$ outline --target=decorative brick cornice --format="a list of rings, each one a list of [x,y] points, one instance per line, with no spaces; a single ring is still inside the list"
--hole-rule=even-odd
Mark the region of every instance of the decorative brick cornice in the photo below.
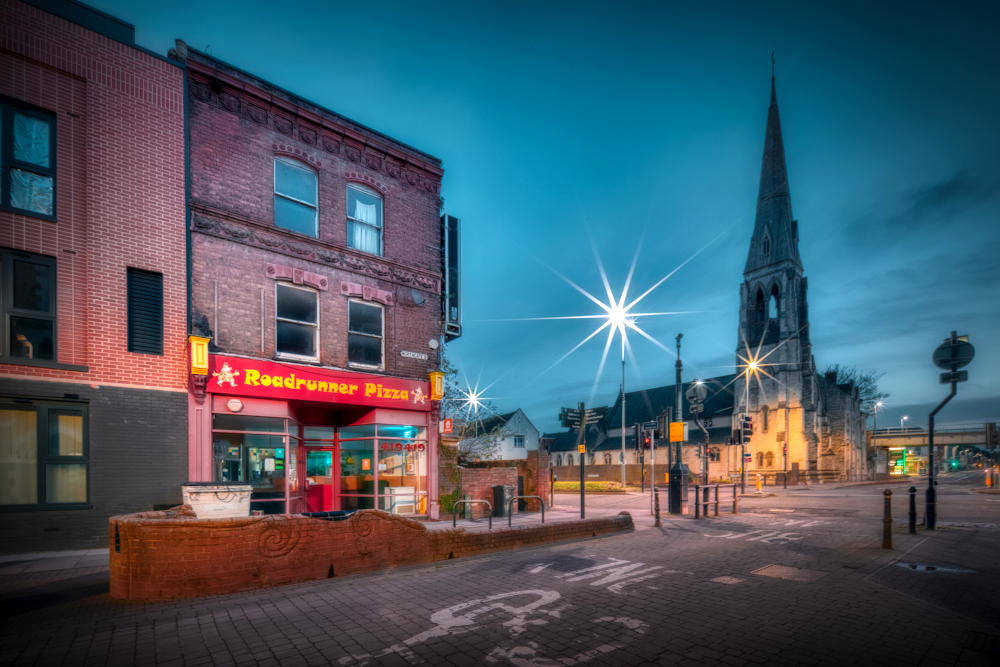
[[[197,203],[191,202],[192,215],[191,230],[213,236],[297,258],[315,262],[333,267],[433,293],[440,294],[440,278],[433,274],[414,269],[384,258],[378,258],[317,239],[300,240],[300,236],[281,229]]]
[[[192,98],[274,130],[332,155],[340,155],[373,172],[384,174],[401,184],[420,188],[429,194],[437,196],[440,192],[443,170],[430,162],[392,147],[285,100],[274,96],[234,77],[206,68],[198,62],[189,60],[189,86]]]

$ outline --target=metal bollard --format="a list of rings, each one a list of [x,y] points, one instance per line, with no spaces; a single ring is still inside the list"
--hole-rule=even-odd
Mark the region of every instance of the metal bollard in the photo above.
[[[885,502],[884,502],[883,535],[883,540],[882,549],[892,549],[892,528],[891,501],[892,491],[888,489],[884,491]]]
[[[915,486],[911,486],[909,489],[909,534],[916,534],[917,517],[916,502],[916,494],[917,490]]]
[[[701,498],[700,495],[700,485],[696,484],[695,487],[695,519],[699,519],[700,517]]]
[[[661,527],[660,508],[658,488],[654,483],[654,508],[655,516],[654,527]]]

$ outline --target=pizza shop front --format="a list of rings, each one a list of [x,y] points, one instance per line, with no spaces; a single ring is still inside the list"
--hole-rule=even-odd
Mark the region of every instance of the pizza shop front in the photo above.
[[[210,355],[202,404],[192,401],[191,475],[193,480],[251,485],[251,510],[269,514],[366,509],[379,509],[398,515],[436,515],[436,429],[430,418],[432,406],[429,382],[220,355]]]

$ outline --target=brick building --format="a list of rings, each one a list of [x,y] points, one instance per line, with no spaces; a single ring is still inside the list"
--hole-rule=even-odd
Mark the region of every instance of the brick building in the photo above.
[[[432,400],[428,374],[438,369],[442,332],[443,235],[439,193],[443,172],[439,160],[178,42],[171,55],[187,63],[190,188],[188,205],[192,334],[209,340],[207,375],[191,374],[189,404],[190,480],[250,483],[252,508],[267,513],[377,508],[404,515],[435,514],[437,510],[437,401]]]
[[[180,485],[187,477],[184,167],[184,68],[135,44],[133,26],[71,0],[0,0],[0,144],[3,148],[0,187],[0,433],[0,554],[105,546],[107,517],[180,502]]]

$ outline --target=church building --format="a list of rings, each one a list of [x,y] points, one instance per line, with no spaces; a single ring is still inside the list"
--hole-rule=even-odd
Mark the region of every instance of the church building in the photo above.
[[[752,456],[746,467],[751,475],[761,474],[772,484],[784,473],[805,483],[867,479],[872,472],[866,451],[865,425],[858,389],[851,383],[837,385],[835,373],[817,373],[810,340],[807,298],[808,285],[799,251],[799,225],[793,216],[774,78],[772,77],[755,221],[740,291],[739,318],[736,346],[737,374],[700,380],[709,390],[700,419],[707,432],[707,445],[684,399],[682,420],[689,422],[689,440],[684,447],[684,461],[695,476],[702,472],[702,457],[706,458],[709,479],[725,481],[741,473],[740,447],[726,445],[742,413],[752,416],[755,436],[745,451]],[[656,420],[663,412],[674,407],[677,387],[671,385],[626,393],[626,463],[639,468],[632,425]],[[605,421],[588,432],[587,463],[618,468],[621,461],[621,396]],[[571,460],[575,447],[575,433],[548,434],[554,465]],[[656,466],[668,464],[670,454],[666,442],[657,441]],[[641,457],[648,469],[652,453]],[[608,469],[608,480],[621,478]]]

